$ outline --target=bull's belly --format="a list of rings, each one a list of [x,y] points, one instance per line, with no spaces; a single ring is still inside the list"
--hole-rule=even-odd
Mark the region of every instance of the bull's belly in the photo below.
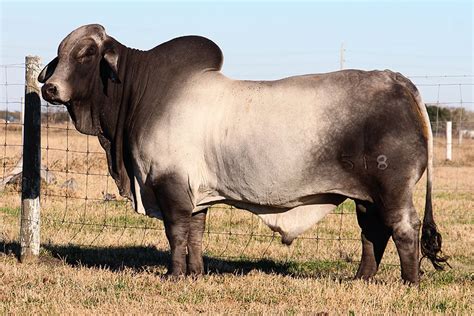
[[[293,240],[306,231],[322,219],[338,205],[330,204],[315,204],[313,205],[309,205],[299,206],[280,213],[256,213],[269,228],[281,234],[283,243],[288,245],[292,243]]]
[[[346,197],[331,195],[320,195],[308,198],[308,203],[292,207],[277,207],[227,199],[221,196],[208,197],[200,202],[192,212],[197,212],[210,206],[217,203],[221,203],[231,205],[248,211],[259,216],[262,221],[272,230],[279,233],[281,235],[283,243],[288,245],[292,243],[294,239],[309,229],[322,219],[339,205]]]

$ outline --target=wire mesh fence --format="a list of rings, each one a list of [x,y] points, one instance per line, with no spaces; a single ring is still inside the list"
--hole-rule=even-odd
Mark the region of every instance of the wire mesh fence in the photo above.
[[[75,130],[64,106],[54,105],[42,102],[41,109],[41,226],[42,244],[87,247],[117,247],[150,246],[167,251],[168,247],[162,222],[135,213],[128,201],[120,197],[114,182],[108,172],[106,157],[96,137],[82,135]],[[224,205],[216,205],[209,209],[203,246],[205,254],[210,257],[287,260],[342,260],[348,262],[357,262],[361,251],[360,234],[353,203],[348,200],[288,247],[281,244],[279,236],[264,225],[256,215]],[[422,93],[431,96],[424,101],[429,105],[434,105],[437,119],[432,122],[435,139],[435,211],[449,204],[449,209],[473,213],[468,208],[474,196],[474,116],[463,108],[472,104],[472,75],[447,76],[415,76],[411,77]],[[24,78],[25,64],[0,65],[0,139],[1,159],[0,212],[3,234],[15,235],[20,211],[22,144],[22,125]],[[445,161],[446,138],[445,123],[447,114],[453,122],[454,139],[452,161]],[[424,209],[424,182],[422,178],[415,195],[415,204],[420,212]],[[391,246],[384,262],[398,264],[395,248]],[[438,110],[445,106],[458,108],[447,113]],[[447,202],[442,198],[448,195]]]

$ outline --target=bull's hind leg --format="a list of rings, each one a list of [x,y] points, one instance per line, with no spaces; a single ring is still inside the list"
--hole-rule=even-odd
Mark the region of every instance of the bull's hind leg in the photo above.
[[[415,284],[419,283],[419,231],[421,224],[411,200],[405,207],[386,210],[387,222],[392,231],[392,237],[395,243],[400,259],[402,279],[407,282]]]
[[[189,228],[187,247],[188,248],[187,265],[187,273],[195,275],[202,274],[204,273],[204,269],[202,251],[202,245],[203,235],[205,228],[205,223],[206,219],[207,209],[199,212],[192,215]]]
[[[362,230],[361,234],[362,246],[362,256],[360,264],[355,277],[366,280],[371,278],[376,274],[389,238],[390,238],[390,231],[383,222],[374,204],[358,201],[356,201],[356,208],[358,223]]]

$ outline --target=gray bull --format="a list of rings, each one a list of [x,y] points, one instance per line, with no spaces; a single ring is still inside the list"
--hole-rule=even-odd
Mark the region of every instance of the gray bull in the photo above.
[[[438,269],[446,259],[440,256],[441,237],[433,220],[431,201],[432,155],[432,134],[426,110],[414,85],[402,75],[388,71],[347,70],[324,74],[297,76],[275,81],[243,81],[229,79],[220,72],[223,60],[222,53],[216,44],[204,37],[190,36],[177,38],[146,51],[128,48],[106,34],[101,25],[85,25],[70,33],[60,44],[57,56],[39,75],[44,99],[55,104],[65,104],[77,129],[83,133],[97,136],[106,152],[110,172],[122,195],[131,199],[137,212],[163,219],[171,250],[170,275],[203,273],[202,242],[207,208],[216,203],[224,203],[256,213],[273,230],[281,234],[283,243],[288,244],[348,198],[355,200],[358,221],[362,231],[362,258],[356,277],[366,279],[375,276],[388,240],[392,236],[400,257],[402,279],[414,283],[419,282],[419,221],[412,200],[415,185],[427,168],[427,193],[422,235],[422,252]]]

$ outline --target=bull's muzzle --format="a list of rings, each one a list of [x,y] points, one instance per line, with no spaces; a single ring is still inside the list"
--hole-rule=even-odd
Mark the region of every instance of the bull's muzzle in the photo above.
[[[54,83],[47,83],[45,84],[44,84],[41,90],[42,90],[42,94],[43,98],[44,99],[48,102],[54,104],[61,104],[65,102],[59,99],[58,88]]]

